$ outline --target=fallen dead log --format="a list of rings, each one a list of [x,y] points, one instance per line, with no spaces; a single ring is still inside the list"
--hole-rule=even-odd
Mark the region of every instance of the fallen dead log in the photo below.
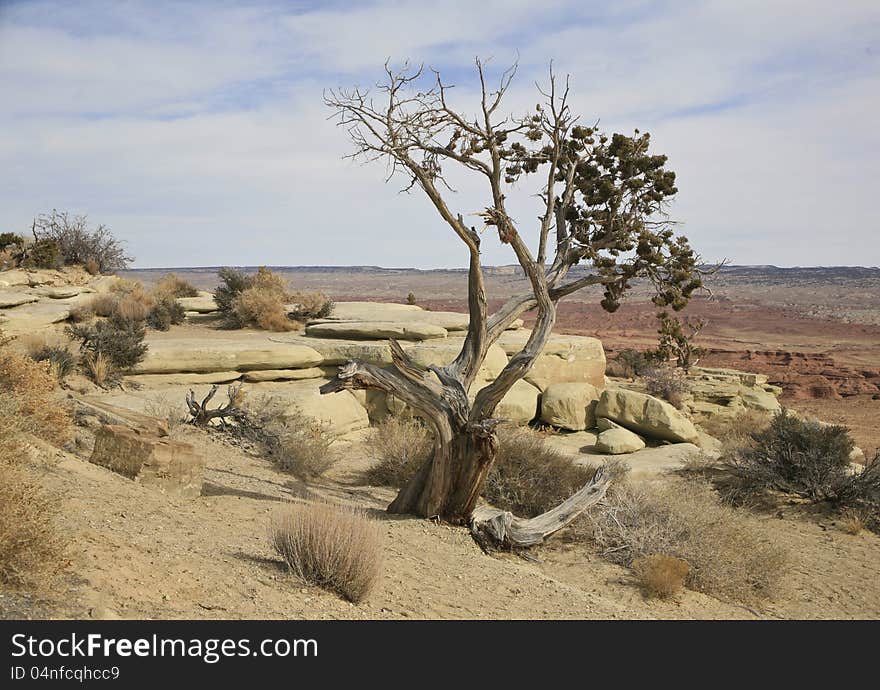
[[[542,514],[530,519],[515,517],[512,513],[488,506],[480,506],[474,510],[469,525],[472,536],[481,548],[487,552],[494,548],[525,548],[542,543],[545,539],[569,524],[586,510],[599,502],[605,495],[612,478],[603,469],[599,468],[593,478],[584,487],[554,508]]]

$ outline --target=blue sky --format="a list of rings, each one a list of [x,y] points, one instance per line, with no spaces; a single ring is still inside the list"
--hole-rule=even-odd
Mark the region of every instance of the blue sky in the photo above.
[[[508,101],[517,113],[536,102],[535,81],[544,78],[551,58],[558,73],[571,73],[574,110],[614,131],[647,130],[679,176],[679,194],[671,212],[706,259],[726,258],[735,263],[790,265],[880,265],[877,210],[880,91],[880,4],[876,0],[829,2],[768,0],[647,2],[574,0],[454,2],[15,2],[0,0],[0,230],[24,231],[35,214],[54,207],[79,212],[108,225],[127,242],[137,266],[367,264],[426,267],[464,266],[465,252],[419,193],[399,195],[400,184],[385,184],[383,165],[362,166],[342,159],[350,145],[321,102],[324,88],[374,83],[386,58],[431,64],[455,83],[462,105],[473,93],[473,57],[491,57],[498,68],[519,57],[520,69]],[[462,180],[450,202],[466,216],[484,206],[480,181]],[[485,264],[513,263],[509,252],[488,235],[484,243]],[[518,220],[534,217],[527,185],[511,194]]]

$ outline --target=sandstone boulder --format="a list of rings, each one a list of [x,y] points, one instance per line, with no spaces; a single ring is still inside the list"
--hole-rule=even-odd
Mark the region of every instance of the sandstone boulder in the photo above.
[[[26,304],[37,302],[40,298],[34,295],[8,290],[0,290],[0,309],[11,308]]]
[[[631,453],[645,448],[645,443],[643,439],[634,433],[624,428],[613,428],[601,432],[598,435],[595,448],[598,452],[609,454],[620,454]]]
[[[71,305],[54,301],[47,301],[27,304],[2,311],[2,316],[5,317],[4,328],[12,334],[24,333],[42,329],[65,320],[69,318]]]
[[[69,299],[85,293],[94,293],[93,289],[83,286],[48,286],[37,288],[33,291],[36,295],[53,299]]]
[[[432,366],[444,366],[451,363],[458,355],[463,345],[464,338],[455,337],[409,345],[403,344],[405,351],[416,363],[424,367]],[[502,348],[496,344],[489,347],[485,360],[476,377],[480,380],[486,381],[495,379],[508,363],[507,356]]]
[[[142,431],[119,425],[103,425],[96,433],[94,449],[90,459],[92,463],[100,465],[137,482],[166,494],[187,498],[200,496],[206,460],[202,455],[196,452],[191,444],[149,434]]]
[[[207,294],[194,297],[181,297],[177,298],[177,302],[182,306],[185,311],[199,313],[212,313],[218,311],[218,307],[213,295]]]
[[[743,405],[747,408],[767,413],[774,414],[781,411],[781,406],[774,394],[760,389],[752,389],[741,387],[740,395]]]
[[[528,424],[537,416],[539,399],[541,395],[538,389],[524,380],[519,380],[510,389],[497,406],[493,416],[506,419],[517,424]]]
[[[378,365],[384,365],[391,364],[391,351],[387,342],[377,341],[350,341],[339,339],[323,339],[293,335],[273,337],[276,341],[306,346],[318,352],[322,358],[322,365],[329,366],[339,366],[351,360],[357,360]]]
[[[618,388],[607,389],[602,393],[596,411],[597,417],[605,417],[631,430],[653,438],[675,442],[699,443],[698,433],[690,420],[668,403],[643,393]]]
[[[259,382],[289,380],[302,380],[323,377],[325,373],[322,368],[314,367],[300,369],[262,370],[245,372],[242,379],[247,382]]]
[[[311,321],[309,325],[330,322],[346,321],[357,322],[391,322],[399,324],[415,322],[437,326],[453,332],[467,331],[470,316],[466,313],[443,311],[429,311],[415,305],[408,305],[393,303],[353,302],[337,302],[328,317]],[[509,329],[522,328],[523,322],[518,318]]]
[[[290,382],[282,384],[284,388],[275,389],[272,393],[289,403],[284,415],[292,417],[304,416],[315,420],[333,435],[340,436],[369,427],[370,420],[366,409],[350,391],[342,391],[322,396],[317,387],[326,382],[325,378],[304,382]]]
[[[328,318],[339,320],[362,321],[395,321],[403,314],[420,314],[425,311],[420,307],[413,305],[394,303],[366,302],[335,302]]]
[[[243,376],[241,372],[235,371],[218,371],[220,372],[197,373],[146,374],[138,374],[126,377],[128,380],[143,386],[152,387],[158,387],[180,385],[191,385],[228,383],[239,380]]]
[[[595,427],[595,411],[600,395],[599,389],[589,383],[552,383],[545,388],[541,397],[541,421],[556,427],[573,431],[579,431]]]
[[[286,369],[314,367],[323,362],[323,357],[315,350],[308,346],[272,340],[264,336],[235,339],[202,339],[189,337],[147,337],[149,348],[143,361],[134,370],[141,374],[175,373],[186,372],[198,373],[271,369]]]
[[[306,336],[344,339],[369,340],[376,340],[393,338],[400,340],[412,340],[419,341],[440,338],[446,338],[447,332],[445,328],[428,323],[417,321],[394,322],[386,321],[340,321],[328,322],[310,324],[306,329]]]
[[[554,335],[550,339],[525,379],[543,391],[552,383],[589,383],[598,388],[603,388],[605,383],[604,377],[606,361],[601,341],[595,338],[582,336]],[[498,344],[509,356],[521,350],[531,333],[527,330],[507,331],[498,339]]]

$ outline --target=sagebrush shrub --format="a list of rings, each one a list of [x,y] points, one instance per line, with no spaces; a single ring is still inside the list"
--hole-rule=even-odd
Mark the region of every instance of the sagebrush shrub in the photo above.
[[[363,511],[322,503],[313,505],[293,504],[274,517],[271,527],[270,536],[273,547],[300,580],[332,591],[355,603],[363,601],[374,587],[380,575],[383,560],[380,526],[374,521],[369,519]]]
[[[233,302],[238,295],[252,285],[252,277],[242,271],[229,267],[221,267],[218,272],[221,282],[214,291],[214,298],[220,312],[228,317],[231,315]]]
[[[25,434],[29,434],[60,446],[69,439],[73,421],[58,395],[56,382],[45,363],[39,363],[22,354],[12,351],[0,336],[0,584],[38,586],[46,575],[60,568],[61,542],[55,531],[53,519],[59,499],[43,489],[38,477],[26,464]]]
[[[198,289],[189,282],[173,273],[168,273],[158,280],[153,289],[154,295],[169,295],[174,298],[183,297],[196,297],[199,293]]]
[[[0,584],[7,586],[37,586],[44,584],[43,579],[61,566],[62,543],[55,530],[54,518],[57,512],[58,498],[44,489],[35,473],[21,461],[26,449],[21,435],[26,431],[37,433],[54,431],[25,415],[12,397],[0,397]]]
[[[14,400],[20,425],[20,431],[39,435],[42,439],[59,446],[63,445],[69,438],[71,430],[71,420],[67,408],[58,398],[58,381],[53,375],[47,362],[36,362],[29,357],[0,344],[0,399]]]
[[[146,334],[144,320],[130,320],[115,312],[109,318],[90,323],[76,324],[68,327],[67,332],[74,339],[79,341],[81,353],[93,357],[103,355],[109,360],[113,367],[121,371],[129,370],[142,361],[149,347],[143,342]]]
[[[165,331],[169,330],[171,325],[177,325],[182,323],[185,319],[185,310],[176,300],[172,294],[163,292],[155,294],[153,304],[146,317],[147,325],[156,330]]]
[[[232,314],[237,324],[241,327],[247,326],[269,331],[282,332],[298,329],[302,327],[288,316],[285,297],[272,290],[261,287],[253,286],[245,290],[234,299],[232,305]]]
[[[495,506],[524,517],[533,517],[553,508],[584,486],[596,473],[596,467],[586,467],[574,464],[569,456],[550,446],[539,432],[527,427],[504,426],[498,429],[498,449],[495,461],[488,474],[483,492],[484,498]]]
[[[580,517],[573,530],[578,537],[592,540],[608,560],[630,567],[638,559],[656,554],[662,554],[683,560],[691,567],[685,582],[692,589],[727,599],[747,601],[773,596],[784,574],[786,554],[759,521],[744,512],[724,504],[708,483],[696,480],[670,482],[664,485],[646,484],[638,486],[621,483],[597,506]]]
[[[296,304],[290,316],[298,320],[303,321],[310,319],[328,317],[333,308],[333,302],[328,299],[327,296],[320,292],[298,292],[290,295],[290,302]]]
[[[644,353],[633,349],[622,349],[614,359],[608,362],[609,375],[625,378],[634,378],[643,374],[652,365]]]
[[[64,378],[75,370],[78,363],[76,356],[65,346],[53,345],[46,344],[30,355],[34,361],[41,362],[46,362],[50,365],[52,373],[60,380]]]
[[[228,428],[227,432],[257,445],[261,453],[282,470],[304,479],[312,479],[322,476],[339,460],[339,455],[332,445],[335,439],[322,424],[281,400],[269,396],[256,399],[240,410],[235,425]]]
[[[51,239],[41,239],[34,242],[23,250],[23,259],[20,261],[22,266],[28,268],[55,269],[63,265],[63,257],[58,243]]]
[[[775,416],[766,428],[752,433],[749,442],[725,456],[725,466],[741,483],[740,489],[747,492],[761,492],[771,489],[801,496],[816,501],[835,498],[844,484],[849,480],[850,456],[854,444],[845,427],[802,420],[784,411]]]

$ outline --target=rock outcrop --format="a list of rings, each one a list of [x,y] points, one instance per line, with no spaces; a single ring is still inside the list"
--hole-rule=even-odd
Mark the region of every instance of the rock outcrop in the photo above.
[[[781,407],[776,396],[782,392],[780,388],[768,384],[768,377],[764,375],[727,369],[713,368],[693,368],[688,376],[689,398],[686,403],[690,413],[699,416],[722,416],[735,417],[747,409],[771,415],[780,411]]]
[[[605,417],[632,431],[657,439],[669,441],[675,443],[680,442],[699,443],[699,436],[692,422],[684,415],[668,403],[646,394],[620,388],[605,389],[596,408],[596,417]]]
[[[543,392],[551,383],[589,383],[598,388],[605,387],[604,378],[606,362],[604,351],[601,343],[598,339],[584,336],[553,335],[525,378]],[[499,339],[498,344],[509,356],[520,351],[525,344],[530,334],[527,330],[507,331]]]
[[[541,421],[559,428],[574,431],[579,431],[593,428],[596,424],[595,410],[600,396],[600,391],[593,385],[589,383],[552,383],[545,388],[541,396]]]
[[[598,452],[609,454],[622,454],[631,453],[643,449],[646,445],[643,439],[636,434],[622,427],[617,427],[601,431],[598,435],[595,447]]]
[[[94,449],[90,461],[163,493],[186,498],[200,496],[206,460],[202,455],[196,452],[191,444],[151,434],[141,430],[119,425],[103,425],[96,433]]]
[[[306,336],[362,340],[386,340],[390,338],[401,340],[408,340],[419,341],[440,338],[446,338],[448,333],[445,328],[421,321],[394,322],[386,321],[331,321],[311,324],[306,327]]]
[[[201,373],[224,371],[249,371],[267,369],[300,369],[313,367],[322,363],[324,359],[317,351],[305,345],[274,341],[264,334],[253,337],[244,338],[204,339],[165,337],[148,337],[147,341],[149,348],[143,361],[136,366],[135,372],[143,374],[178,373],[184,372]]]

